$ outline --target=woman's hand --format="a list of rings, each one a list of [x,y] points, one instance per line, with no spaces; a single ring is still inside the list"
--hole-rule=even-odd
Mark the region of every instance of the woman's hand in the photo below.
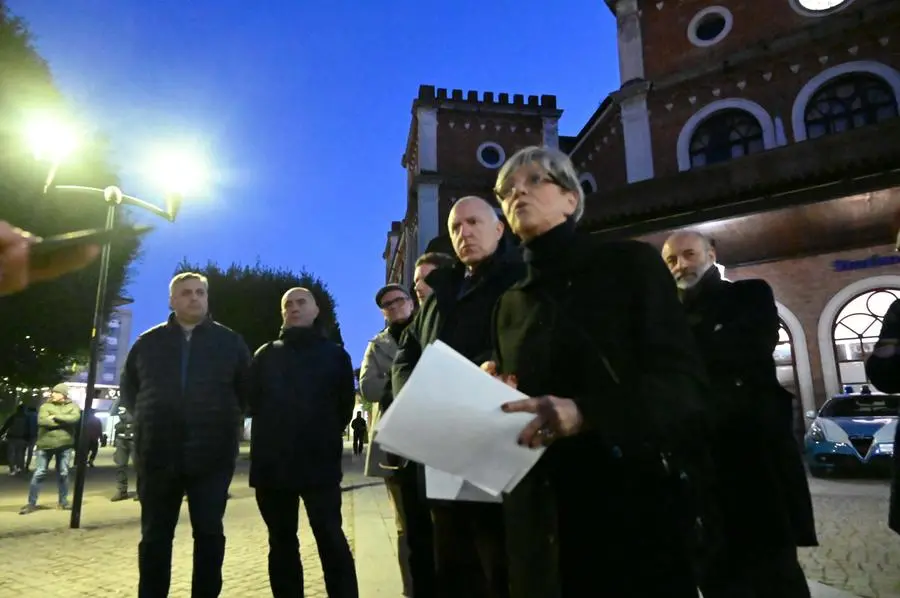
[[[504,403],[502,410],[507,413],[515,413],[519,412],[536,414],[536,416],[521,432],[518,439],[520,445],[536,448],[543,445],[548,445],[558,437],[568,437],[576,434],[581,430],[583,423],[583,417],[574,400],[548,395]]]

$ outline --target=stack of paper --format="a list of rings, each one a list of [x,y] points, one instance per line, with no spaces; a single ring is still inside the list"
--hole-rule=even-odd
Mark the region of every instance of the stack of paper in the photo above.
[[[378,441],[385,450],[424,464],[429,468],[426,476],[429,498],[499,501],[502,492],[511,492],[542,455],[543,449],[532,449],[517,445],[517,436],[534,416],[526,413],[506,414],[500,408],[503,403],[520,399],[526,396],[486,373],[444,343],[436,341],[425,349],[411,376],[377,426]]]

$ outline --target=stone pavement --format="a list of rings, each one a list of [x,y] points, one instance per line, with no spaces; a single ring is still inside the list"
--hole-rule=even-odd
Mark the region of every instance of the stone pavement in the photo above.
[[[89,471],[82,520],[82,530],[68,530],[69,513],[48,509],[25,516],[18,515],[16,510],[26,501],[27,481],[14,479],[0,479],[0,596],[22,598],[92,598],[136,595],[137,575],[136,551],[139,538],[139,504],[132,501],[109,503],[108,498],[114,489],[110,449],[103,449],[96,468]],[[247,462],[239,462],[225,519],[227,541],[222,598],[244,598],[271,595],[268,584],[266,531],[247,483]],[[367,556],[357,566],[363,596],[400,596],[400,583],[393,546],[388,535],[372,533],[372,538],[360,544],[356,541],[357,511],[368,518],[387,505],[383,483],[361,476],[361,458],[350,459],[348,450],[345,457],[344,530],[356,552],[362,551]],[[171,597],[177,598],[190,596],[191,556],[191,534],[185,505],[174,545]],[[300,535],[307,598],[326,597],[322,573],[313,537],[303,512]],[[49,504],[55,502],[55,478],[51,475],[45,483],[42,494]],[[377,577],[378,593],[368,593],[373,577]],[[363,526],[368,534],[372,526],[366,521]]]
[[[48,509],[26,516],[16,515],[26,498],[27,480],[0,478],[0,597],[33,598],[91,598],[136,595],[136,548],[139,537],[139,505],[131,501],[109,503],[114,486],[110,449],[102,449],[97,468],[89,470],[81,530],[68,530],[68,513]],[[900,538],[886,528],[888,487],[886,482],[834,479],[811,481],[821,547],[799,550],[815,598],[900,598]],[[361,476],[361,458],[349,458],[349,450],[345,459],[344,528],[355,554],[362,598],[399,598],[401,586],[397,566],[393,513],[382,481]],[[267,545],[266,533],[247,482],[247,461],[240,460],[225,520],[228,545],[224,570],[223,598],[269,596],[266,561]],[[191,540],[186,508],[177,532],[173,559],[172,598],[189,596]],[[326,596],[315,544],[304,515],[299,536],[308,598]],[[45,483],[42,496],[53,504],[56,485],[52,474]]]

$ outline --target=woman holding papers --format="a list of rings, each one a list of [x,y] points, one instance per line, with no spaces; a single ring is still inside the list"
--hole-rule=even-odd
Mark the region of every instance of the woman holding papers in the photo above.
[[[519,443],[533,446],[550,445],[538,464],[504,502],[512,598],[608,596],[612,598],[697,597],[690,549],[698,518],[691,501],[686,499],[686,455],[696,452],[706,426],[701,401],[704,385],[703,368],[677,297],[672,278],[653,247],[637,242],[602,243],[575,230],[584,209],[584,196],[569,157],[553,149],[530,147],[516,153],[500,171],[494,191],[513,232],[523,241],[529,274],[501,297],[495,311],[495,361],[485,366],[532,398],[505,404],[504,411],[534,413],[536,418],[521,432]]]

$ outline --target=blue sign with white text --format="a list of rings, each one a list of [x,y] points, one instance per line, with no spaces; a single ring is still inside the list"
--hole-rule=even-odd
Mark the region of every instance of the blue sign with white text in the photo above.
[[[839,272],[866,269],[900,264],[900,254],[884,256],[874,255],[867,258],[856,260],[836,260],[832,263],[834,271]]]

